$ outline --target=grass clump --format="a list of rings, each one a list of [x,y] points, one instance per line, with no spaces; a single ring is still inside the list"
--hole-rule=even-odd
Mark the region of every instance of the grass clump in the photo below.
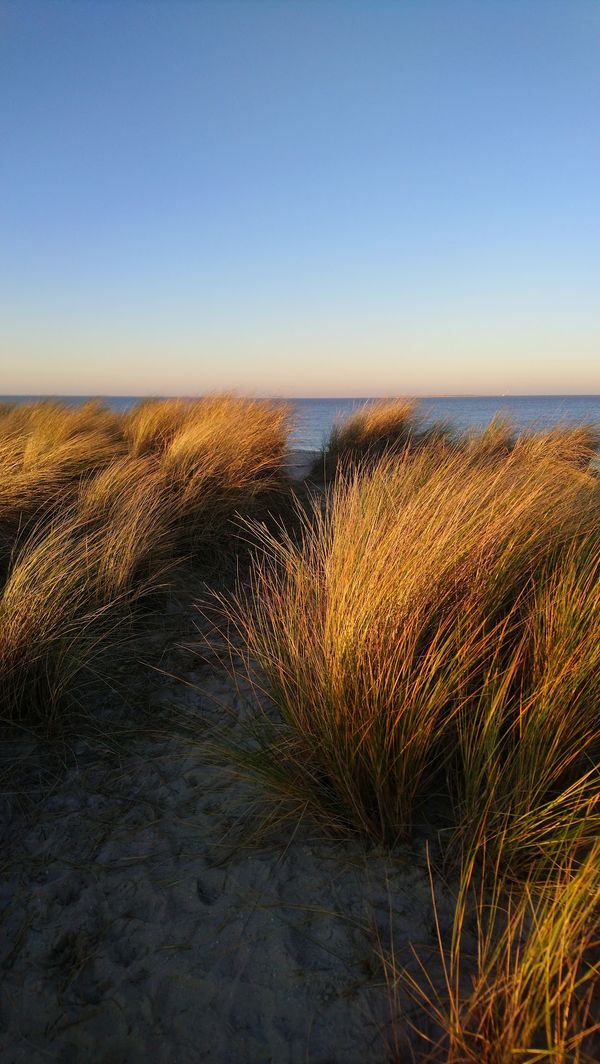
[[[161,454],[159,470],[172,496],[175,517],[185,543],[205,550],[210,546],[217,549],[226,536],[233,534],[232,518],[237,513],[264,515],[270,504],[275,506],[288,486],[282,472],[287,441],[288,410],[284,405],[250,400],[217,399],[199,400],[193,404],[189,420],[174,433]]]
[[[486,463],[501,460],[518,451],[524,460],[547,459],[555,458],[585,471],[600,450],[600,431],[597,426],[560,424],[548,429],[534,429],[520,433],[509,417],[499,414],[484,429],[461,432],[453,431],[449,424],[439,421],[428,423],[414,399],[369,401],[334,427],[313,466],[313,476],[332,478],[338,470],[347,471],[354,467],[371,465],[384,456],[397,455],[434,445],[441,452],[457,452],[469,463]]]
[[[314,475],[332,477],[338,469],[346,470],[358,464],[372,463],[386,454],[400,454],[406,450],[449,439],[449,427],[439,422],[427,427],[419,413],[416,401],[409,399],[375,400],[367,403],[334,427],[313,468]]]
[[[30,523],[35,524],[72,500],[82,479],[92,476],[126,451],[120,434],[118,418],[97,403],[87,403],[79,408],[70,408],[48,401],[12,406],[0,419],[0,528],[13,537]]]
[[[128,452],[135,457],[164,451],[177,432],[193,419],[194,403],[179,399],[162,400],[146,399],[135,405],[123,418],[123,430],[128,443]]]
[[[451,783],[457,801],[456,818],[460,831],[467,836],[485,839],[489,848],[501,843],[505,864],[522,861],[524,857],[554,861],[556,850],[563,852],[566,841],[592,842],[600,832],[600,810],[596,801],[600,783],[600,541],[598,529],[565,543],[541,565],[526,605],[522,605],[512,626],[498,638],[494,661],[475,700],[461,708],[457,718],[458,756]]]
[[[300,536],[275,537],[263,530],[250,586],[228,604],[228,615],[246,653],[246,672],[261,699],[266,692],[273,708],[258,713],[244,740],[228,747],[238,772],[258,779],[277,800],[272,815],[308,813],[331,831],[354,831],[391,846],[410,833],[415,816],[437,840],[451,877],[461,854],[457,900],[448,941],[436,916],[438,962],[417,958],[417,969],[398,968],[394,952],[382,958],[394,1005],[406,991],[427,1017],[419,1060],[505,1064],[511,1061],[583,1062],[597,1059],[599,1018],[594,997],[598,982],[600,835],[600,485],[591,465],[598,436],[588,427],[519,435],[499,421],[483,433],[429,441],[344,467],[304,520]]]
[[[535,637],[531,619],[539,574],[552,572],[558,554],[585,534],[588,554],[597,550],[595,535],[600,510],[596,481],[555,456],[531,459],[516,449],[492,466],[466,462],[463,454],[433,445],[337,478],[323,506],[318,500],[299,540],[264,534],[250,594],[240,594],[230,614],[282,715],[283,726],[267,728],[260,752],[252,755],[253,763],[290,798],[390,842],[409,831],[416,801],[442,785],[465,810],[467,788],[484,804],[487,791],[479,785],[484,774],[467,765],[465,732],[480,754],[485,745],[477,729],[489,699],[503,699],[502,709],[490,712],[498,733],[492,756],[502,777],[502,758],[510,761],[512,716],[523,726],[524,704],[530,706],[532,743],[537,720],[539,742],[555,716],[565,734],[583,716],[593,734],[592,710],[563,699],[541,709],[537,693],[526,680]],[[581,656],[587,655],[593,672],[592,629],[571,657],[563,662],[561,684],[574,680]],[[547,767],[546,786],[553,786],[564,775]],[[575,730],[580,741],[585,724]]]
[[[99,648],[125,637],[134,606],[164,579],[166,570],[192,553],[205,563],[224,560],[238,536],[237,513],[258,514],[284,494],[288,486],[282,471],[287,435],[287,408],[266,402],[217,397],[190,402],[176,401],[142,403],[129,414],[114,414],[95,402],[74,409],[52,402],[8,406],[0,415],[0,717],[4,723],[56,727],[82,679],[99,673]]]
[[[93,533],[83,527],[80,515],[74,510],[62,513],[54,522],[29,536],[23,549],[16,551],[0,598],[0,720],[5,725],[42,728],[48,735],[56,731],[81,694],[81,687],[101,674],[101,652],[123,639],[125,619],[141,590],[122,580],[122,557],[111,551],[110,539],[102,528]]]
[[[397,1011],[396,1024],[401,1022],[400,1002],[405,994],[416,1004],[426,1021],[415,1024],[421,1051],[417,1059],[431,1062],[509,1064],[514,1061],[537,1061],[581,1064],[595,1062],[600,1044],[600,1014],[595,993],[598,982],[598,947],[600,943],[600,844],[597,839],[580,860],[565,848],[553,868],[533,865],[524,882],[517,885],[506,878],[502,853],[496,853],[491,865],[474,861],[476,851],[472,848],[463,863],[449,940],[442,934],[433,879],[431,883],[437,941],[437,963],[416,955],[416,969],[399,968],[390,955],[382,955],[386,978]]]
[[[595,459],[600,448],[600,432],[597,426],[590,424],[573,425],[559,424],[549,429],[518,432],[513,422],[507,417],[498,415],[482,431],[460,433],[451,441],[469,461],[485,462],[505,458],[516,451],[523,461],[547,460],[555,459],[586,472]]]

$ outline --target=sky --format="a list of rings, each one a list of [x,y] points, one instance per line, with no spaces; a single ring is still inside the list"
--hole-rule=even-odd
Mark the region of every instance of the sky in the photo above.
[[[600,4],[594,0],[394,0],[260,0],[195,0],[0,0],[0,394],[192,395],[215,390],[294,396],[600,393]]]

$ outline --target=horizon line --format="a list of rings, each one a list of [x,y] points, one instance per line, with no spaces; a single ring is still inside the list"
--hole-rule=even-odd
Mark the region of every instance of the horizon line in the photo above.
[[[261,394],[255,395],[233,389],[213,390],[188,394],[180,392],[172,393],[153,393],[98,392],[94,393],[80,392],[0,393],[0,399],[60,399],[64,398],[109,399],[116,398],[139,399],[193,399],[219,395],[230,395],[248,398],[286,400],[328,400],[415,399],[486,398],[500,399],[527,398],[600,398],[600,392],[520,392],[494,393],[480,392],[458,393],[453,392],[429,394],[421,393],[406,393],[370,395],[286,395],[281,393]]]

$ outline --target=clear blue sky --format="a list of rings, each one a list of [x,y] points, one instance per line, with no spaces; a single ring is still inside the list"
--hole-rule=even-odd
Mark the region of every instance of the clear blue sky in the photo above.
[[[189,394],[223,388],[266,394],[319,395],[600,392],[600,2],[546,0],[275,2],[0,0],[0,393]]]

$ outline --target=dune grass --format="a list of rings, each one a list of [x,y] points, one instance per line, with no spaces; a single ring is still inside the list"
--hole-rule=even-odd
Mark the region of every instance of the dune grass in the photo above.
[[[194,401],[146,401],[122,416],[93,403],[74,410],[50,402],[0,408],[0,724],[55,733],[78,707],[85,711],[89,687],[110,675],[110,653],[129,637],[140,605],[183,557],[218,564],[246,538],[259,545],[249,579],[230,597],[220,599],[257,695],[257,712],[240,741],[227,747],[237,771],[261,780],[273,817],[310,815],[333,833],[354,833],[392,848],[410,833],[416,818],[443,841],[448,870],[460,879],[451,938],[446,943],[437,923],[440,980],[435,981],[424,960],[410,974],[383,958],[392,996],[401,985],[429,1016],[433,1027],[423,1053],[433,1061],[587,1061],[592,1056],[600,891],[600,579],[600,484],[589,465],[599,438],[591,426],[518,434],[509,423],[498,420],[481,433],[453,434],[441,425],[426,430],[413,403],[375,404],[336,429],[323,460],[332,481],[307,509],[299,503],[293,524],[272,529],[261,518],[290,497],[283,469],[288,411],[279,404],[218,397]]]
[[[29,523],[49,515],[72,499],[82,479],[93,475],[125,452],[125,446],[118,429],[118,418],[95,402],[72,410],[53,402],[40,402],[12,407],[0,417],[0,527],[14,534]]]
[[[600,931],[600,844],[597,839],[579,861],[567,847],[552,868],[533,864],[523,884],[507,881],[502,853],[497,851],[491,860],[476,860],[477,850],[470,847],[463,862],[450,934],[445,937],[437,913],[435,882],[431,879],[438,954],[435,962],[417,953],[411,969],[399,968],[390,952],[381,954],[399,1033],[403,1028],[402,1000],[406,997],[416,1005],[424,1020],[414,1024],[419,1044],[418,1060],[454,1064],[510,1064],[515,1061],[592,1064],[600,1047],[600,1012],[595,994],[598,986]]]
[[[565,838],[590,843],[600,834],[600,809],[594,797],[600,793],[600,534],[597,529],[566,544],[540,568],[527,606],[519,611],[517,637],[508,636],[512,645],[504,649],[505,633],[497,640],[496,661],[475,701],[461,708],[458,718],[458,758],[452,779],[458,825],[469,836],[501,841],[504,863],[532,856],[554,860],[554,849],[563,850]]]
[[[281,712],[282,727],[264,725],[260,755],[253,749],[253,767],[279,786],[286,797],[390,842],[409,831],[416,803],[436,789],[450,790],[459,823],[472,825],[474,794],[480,807],[488,792],[480,786],[489,766],[476,762],[490,755],[502,778],[504,760],[511,761],[511,720],[521,729],[527,711],[532,747],[537,739],[541,757],[543,736],[555,721],[579,748],[584,732],[592,745],[597,739],[592,709],[593,698],[583,676],[594,673],[596,627],[580,625],[577,647],[555,648],[555,681],[550,678],[535,622],[537,596],[555,599],[551,573],[571,543],[595,564],[600,499],[596,481],[556,456],[532,458],[517,448],[490,468],[433,445],[379,463],[375,468],[339,476],[324,504],[316,500],[300,540],[264,534],[249,593],[241,591],[229,614]],[[540,684],[567,691],[577,672],[582,677],[581,702],[558,697],[539,703]],[[569,774],[570,757],[553,752],[566,760],[560,769],[540,768],[539,798]],[[547,678],[529,679],[531,655]],[[497,732],[495,745],[485,723],[489,715]],[[529,776],[524,754],[523,777]]]
[[[179,399],[162,400],[148,399],[140,402],[123,416],[123,430],[128,443],[129,453],[135,457],[164,451],[179,430],[194,418],[193,409],[196,404]]]
[[[3,722],[57,725],[70,696],[84,675],[92,675],[100,660],[100,648],[125,637],[134,605],[163,579],[168,568],[191,553],[205,564],[217,554],[222,565],[229,545],[238,540],[237,514],[256,514],[289,490],[282,471],[289,411],[282,405],[225,396],[195,401],[145,402],[122,416],[93,402],[73,409],[51,401],[5,407],[0,413],[0,716]]]
[[[15,553],[0,601],[0,718],[3,724],[41,727],[49,734],[55,732],[62,722],[62,716],[72,708],[77,683],[99,674],[101,650],[124,636],[119,630],[135,598],[135,591],[131,586],[122,587],[121,575],[111,572],[111,562],[121,569],[122,557],[111,553],[110,541],[102,528],[93,533],[84,528],[76,509],[60,514],[53,523],[29,536],[22,550]]]
[[[383,958],[392,1001],[400,985],[430,1018],[421,1059],[436,1061],[593,1061],[598,1015],[593,1010],[598,981],[598,904],[600,900],[600,689],[600,484],[590,465],[599,437],[591,426],[518,434],[504,421],[483,432],[420,440],[405,434],[396,454],[387,441],[379,458],[359,447],[338,471],[325,499],[316,498],[299,537],[262,534],[250,585],[227,603],[228,617],[246,654],[246,673],[257,690],[257,714],[244,739],[227,747],[236,771],[259,780],[271,798],[272,817],[310,815],[331,832],[356,832],[391,846],[409,834],[416,816],[440,841],[450,877],[460,876],[451,941],[438,932],[440,984],[423,958],[415,971],[397,970],[393,955]]]
[[[416,400],[408,399],[368,401],[347,418],[335,425],[313,466],[313,476],[331,479],[338,471],[347,472],[356,465],[364,468],[386,455],[396,455],[434,445],[438,451],[458,452],[469,462],[492,462],[507,457],[516,450],[533,458],[537,454],[548,459],[552,455],[585,471],[600,448],[600,428],[592,424],[559,424],[549,429],[533,428],[520,433],[508,416],[499,413],[484,429],[459,432],[446,422],[428,422],[420,410]]]
[[[347,471],[352,466],[373,463],[386,454],[397,454],[435,442],[439,445],[452,437],[449,426],[440,422],[427,426],[419,411],[417,401],[410,399],[370,401],[357,409],[354,413],[335,425],[313,466],[313,474],[317,477],[332,478],[339,469]]]
[[[288,410],[284,405],[248,400],[233,400],[226,398],[200,400],[193,404],[191,417],[169,440],[160,457],[160,473],[171,492],[177,524],[184,541],[196,548],[206,549],[210,543],[215,550],[234,532],[231,520],[236,513],[249,514],[256,510],[264,517],[266,500],[275,508],[288,486],[282,473],[287,439]]]

